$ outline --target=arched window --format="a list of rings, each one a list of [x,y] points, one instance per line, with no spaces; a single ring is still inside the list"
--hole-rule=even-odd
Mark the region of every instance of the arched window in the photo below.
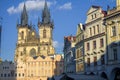
[[[46,38],[46,30],[44,28],[43,33],[43,38]]]
[[[24,32],[22,30],[21,35],[21,39],[24,39]]]
[[[35,57],[36,55],[36,51],[33,47],[30,51],[30,55],[31,57]]]

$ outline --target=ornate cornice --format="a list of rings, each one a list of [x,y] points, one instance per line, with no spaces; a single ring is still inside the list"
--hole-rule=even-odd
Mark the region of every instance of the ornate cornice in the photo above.
[[[98,38],[102,36],[105,36],[105,32],[103,32],[103,33],[95,35],[85,39],[83,40],[85,41],[94,40],[92,39]]]
[[[101,17],[99,18],[98,18],[85,24],[86,28],[89,24],[90,25],[98,21],[102,20],[102,17]]]
[[[107,15],[104,19],[105,20],[113,18],[120,16],[120,9],[119,11],[115,11],[115,12]]]
[[[15,46],[20,47],[31,46],[39,46],[39,44],[37,43],[25,43],[21,44],[18,44]]]

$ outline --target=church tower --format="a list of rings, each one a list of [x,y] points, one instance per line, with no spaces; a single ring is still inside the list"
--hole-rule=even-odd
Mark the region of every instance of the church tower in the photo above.
[[[120,0],[116,0],[116,6],[119,11],[120,8]]]
[[[31,23],[29,26],[28,21],[28,16],[26,8],[26,5],[24,4],[22,13],[21,14],[21,20],[19,25],[19,22],[17,23],[18,37],[16,45],[15,55],[14,58],[15,62],[20,62],[21,61],[25,62],[26,61],[26,57],[29,56],[34,57],[39,55],[39,37],[37,33],[36,32],[35,28],[31,26],[33,25]]]
[[[41,55],[47,56],[52,55],[56,52],[55,51],[53,45],[53,36],[52,38],[53,34],[52,36],[53,29],[53,25],[54,26],[52,21],[51,20],[50,12],[47,5],[47,3],[45,0],[44,10],[43,8],[42,15],[42,21],[40,21],[42,22],[38,21],[38,25],[40,38],[40,43],[41,47],[40,45],[40,51]]]

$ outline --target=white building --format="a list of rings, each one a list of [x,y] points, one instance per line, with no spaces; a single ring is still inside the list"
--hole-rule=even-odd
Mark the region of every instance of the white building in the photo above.
[[[103,19],[105,15],[106,17],[106,12],[102,10],[100,6],[91,6],[87,13],[87,17],[85,25],[84,40],[84,52],[85,64],[86,74],[97,74],[105,70],[105,59],[106,53],[105,55],[106,50],[105,52],[106,48],[106,41],[105,30],[105,26],[103,24]]]

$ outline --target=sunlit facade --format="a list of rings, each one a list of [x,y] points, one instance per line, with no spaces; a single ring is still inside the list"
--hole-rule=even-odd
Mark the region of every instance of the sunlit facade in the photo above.
[[[37,80],[47,80],[47,79],[52,77],[53,76],[57,76],[61,74],[62,72],[63,74],[63,59],[61,55],[56,55],[53,57],[45,56],[47,57],[42,56],[34,57],[36,58],[31,57],[27,57],[26,66],[26,77],[25,75],[26,79],[27,80],[34,80],[32,79]]]
[[[105,70],[105,59],[106,53],[105,55],[106,50],[105,52],[106,48],[106,41],[105,30],[105,26],[103,24],[103,20],[106,15],[107,15],[106,11],[103,11],[101,7],[99,6],[93,6],[95,5],[91,6],[87,13],[87,17],[85,25],[84,40],[84,51],[85,67],[85,71],[86,69],[85,73],[88,74],[97,74],[102,71]]]
[[[76,51],[75,55],[76,55],[75,59],[76,63],[76,73],[81,74],[83,74],[85,72],[85,68],[84,64],[85,66],[84,61],[84,32],[85,28],[83,24],[79,23],[81,24],[78,24],[77,28],[76,37],[76,46],[75,44]]]
[[[38,18],[38,26],[39,34],[37,33],[35,29],[32,25],[31,23],[29,26],[28,21],[28,16],[25,4],[24,5],[23,10],[21,14],[21,20],[20,24],[18,21],[17,25],[18,35],[18,39],[16,45],[14,60],[16,64],[15,72],[18,74],[15,78],[17,79],[15,80],[48,80],[46,79],[53,77],[51,76],[56,76],[61,74],[62,72],[63,74],[63,59],[62,55],[56,54],[55,55],[55,50],[53,46],[53,38],[52,33],[54,26],[53,22],[51,20],[50,15],[50,11],[49,11],[47,6],[47,2],[45,2],[44,8],[42,14],[42,20],[41,22]]]
[[[108,9],[108,13],[104,20],[104,24],[106,27],[107,36],[106,34],[107,40],[107,61],[106,74],[109,78],[109,80],[118,80],[120,79],[119,75],[120,77],[120,63],[119,65],[120,61],[120,56],[119,58],[120,54],[119,55],[120,51],[120,0],[116,0],[116,7],[112,9]]]

